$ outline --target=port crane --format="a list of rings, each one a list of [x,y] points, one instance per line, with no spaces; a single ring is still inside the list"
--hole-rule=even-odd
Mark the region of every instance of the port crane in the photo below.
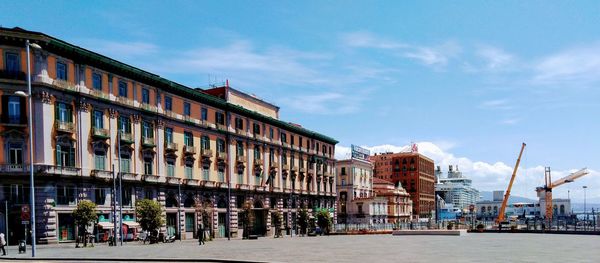
[[[511,177],[510,181],[501,206],[500,209],[498,216],[495,223],[499,225],[505,221],[505,212],[509,197],[510,197],[510,192],[520,163],[522,155],[526,145],[527,144],[523,143],[517,160]]]
[[[537,187],[536,190],[540,199],[543,197],[545,198],[545,208],[546,212],[545,214],[547,222],[552,222],[553,214],[552,192],[553,188],[555,188],[564,184],[573,182],[575,180],[588,174],[589,172],[586,167],[582,169],[562,178],[552,182],[551,177],[551,172],[550,167],[545,167],[545,185],[541,187]]]

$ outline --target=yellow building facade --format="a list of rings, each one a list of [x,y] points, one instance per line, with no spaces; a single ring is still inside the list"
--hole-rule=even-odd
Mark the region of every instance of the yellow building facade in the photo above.
[[[0,226],[8,227],[11,244],[22,238],[24,231],[18,210],[28,203],[29,154],[27,116],[33,117],[33,159],[36,188],[37,240],[42,243],[69,241],[75,237],[75,228],[70,214],[79,200],[88,199],[97,203],[100,218],[94,232],[99,240],[105,240],[111,231],[111,223],[114,218],[113,202],[123,210],[124,238],[136,238],[135,201],[146,198],[156,200],[164,207],[165,224],[161,230],[168,235],[179,235],[183,238],[195,238],[198,225],[203,224],[214,237],[238,236],[243,231],[236,218],[244,202],[251,201],[257,218],[253,233],[259,235],[272,235],[271,215],[277,211],[283,214],[285,227],[291,232],[294,228],[296,213],[300,207],[335,210],[335,172],[334,149],[337,141],[329,137],[280,120],[278,107],[225,85],[210,89],[193,89],[44,34],[16,28],[0,28],[0,84],[1,108],[0,142],[4,150],[0,152],[0,199],[8,203],[8,220],[2,219]],[[31,64],[33,111],[27,113],[26,98],[15,95],[17,91],[27,92],[25,40],[41,45],[41,50],[31,50]],[[123,186],[114,194],[112,188],[120,178]]]

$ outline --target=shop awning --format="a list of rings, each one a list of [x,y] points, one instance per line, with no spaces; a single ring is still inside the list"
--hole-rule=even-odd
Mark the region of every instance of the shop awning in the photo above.
[[[104,229],[112,229],[114,228],[114,224],[110,222],[100,222],[99,221],[98,226],[103,228]]]
[[[137,228],[141,225],[137,222],[133,221],[123,221],[123,224],[127,225],[129,227],[133,228]]]

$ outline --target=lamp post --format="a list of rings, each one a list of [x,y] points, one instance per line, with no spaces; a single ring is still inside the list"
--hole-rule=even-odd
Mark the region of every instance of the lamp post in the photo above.
[[[18,91],[14,94],[22,97],[26,97],[28,100],[28,112],[29,110],[28,119],[29,145],[29,157],[30,189],[30,214],[31,236],[32,253],[32,257],[35,257],[36,253],[36,236],[35,213],[35,202],[33,164],[33,135],[32,120],[33,116],[32,109],[32,101],[31,72],[30,51],[30,47],[36,49],[40,50],[42,47],[35,43],[31,43],[26,39],[27,70],[27,77],[28,93],[24,93],[23,91]]]
[[[584,191],[584,221],[585,219],[584,224],[584,230],[587,230],[587,220],[588,222],[586,207],[586,192],[587,186],[584,186],[582,187]]]

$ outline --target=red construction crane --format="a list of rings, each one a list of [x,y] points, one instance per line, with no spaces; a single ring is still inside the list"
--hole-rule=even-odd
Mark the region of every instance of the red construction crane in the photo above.
[[[577,179],[588,174],[588,169],[584,168],[580,170],[553,182],[551,182],[551,174],[550,167],[545,167],[545,185],[541,187],[537,187],[536,190],[540,199],[544,195],[546,206],[545,204],[546,214],[545,213],[547,222],[552,222],[553,214],[553,209],[552,192],[553,188],[563,185],[563,184],[572,182]]]

